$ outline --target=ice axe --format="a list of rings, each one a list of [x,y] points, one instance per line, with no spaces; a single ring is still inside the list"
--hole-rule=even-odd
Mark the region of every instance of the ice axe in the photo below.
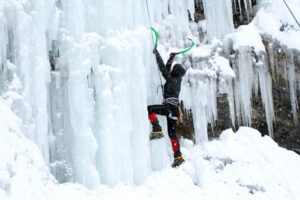
[[[192,41],[192,43],[190,47],[182,51],[175,53],[178,54],[183,54],[191,50],[193,47],[195,43],[191,38],[186,38],[191,41]]]
[[[184,50],[179,52],[178,52],[173,53],[177,55],[178,54],[183,54],[191,50],[193,47],[195,43],[191,38],[186,38],[191,41],[192,41],[192,43],[190,47]],[[158,39],[158,35],[156,30],[152,27],[151,28],[151,29],[154,33],[156,37],[155,43],[155,47],[157,47]]]

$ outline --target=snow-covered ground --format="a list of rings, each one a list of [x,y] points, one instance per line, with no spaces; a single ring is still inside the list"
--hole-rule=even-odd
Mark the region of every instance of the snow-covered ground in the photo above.
[[[231,130],[224,131],[218,140],[214,140],[204,144],[194,146],[192,141],[182,139],[182,149],[187,162],[179,168],[175,169],[168,167],[153,173],[139,186],[120,183],[113,187],[102,185],[93,190],[89,190],[82,185],[69,183],[65,184],[58,184],[50,173],[37,146],[22,135],[19,128],[19,120],[10,110],[7,104],[8,102],[1,99],[0,104],[0,144],[1,148],[0,155],[0,199],[31,200],[73,200],[94,199],[151,200],[165,200],[222,199],[300,199],[300,176],[299,172],[300,156],[293,152],[280,147],[268,136],[261,137],[260,133],[254,129],[242,127],[235,133]]]

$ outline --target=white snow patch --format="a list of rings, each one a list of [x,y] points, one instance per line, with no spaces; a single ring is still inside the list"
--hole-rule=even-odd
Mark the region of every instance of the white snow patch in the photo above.
[[[258,131],[252,128],[242,127],[235,133],[230,129],[223,132],[219,139],[195,146],[191,140],[182,140],[182,151],[187,162],[175,170],[169,166],[151,174],[141,185],[137,186],[130,184],[120,183],[112,187],[100,184],[95,190],[89,190],[82,185],[69,183],[58,185],[47,168],[37,146],[23,136],[18,128],[20,121],[10,110],[3,100],[0,100],[0,111],[6,115],[0,115],[0,160],[0,199],[14,199],[37,200],[41,199],[58,200],[79,200],[86,199],[90,200],[103,199],[111,200],[115,199],[132,200],[136,199],[155,200],[159,199],[164,200],[203,199],[300,199],[300,176],[298,172],[300,164],[300,156],[293,152],[280,147],[268,136],[262,137]]]
[[[295,20],[282,0],[264,0],[260,2],[260,8],[256,14],[255,18],[254,18],[253,22],[255,26],[259,28],[261,34],[266,34],[270,35],[275,39],[279,41],[282,45],[286,45],[288,48],[300,50],[300,46],[299,35],[300,27],[296,24]],[[299,23],[300,17],[300,5],[299,1],[295,0],[286,0],[287,3],[295,16]]]
[[[50,173],[48,168],[46,165],[38,148],[35,144],[24,137],[19,128],[21,122],[19,118],[15,116],[15,115],[2,99],[0,99],[0,149],[1,147],[0,156],[0,199],[29,199],[43,199],[54,184],[55,180]]]
[[[226,36],[225,40],[230,39],[233,41],[233,48],[236,50],[243,46],[249,46],[254,48],[256,52],[262,51],[265,52],[265,48],[262,42],[262,39],[260,35],[259,31],[255,25],[254,24],[250,24],[245,26],[241,26],[233,33]]]

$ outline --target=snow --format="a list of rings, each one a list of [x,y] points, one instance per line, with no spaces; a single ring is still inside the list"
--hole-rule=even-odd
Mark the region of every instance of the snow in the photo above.
[[[235,133],[230,129],[224,131],[218,139],[210,141],[202,145],[195,145],[189,140],[181,140],[182,148],[186,161],[181,167],[174,169],[170,167],[171,159],[165,164],[169,165],[158,169],[149,176],[138,186],[121,182],[112,187],[101,184],[91,190],[80,184],[58,184],[50,173],[37,146],[22,135],[19,128],[21,123],[20,119],[12,113],[6,101],[1,98],[0,105],[0,111],[6,115],[0,115],[0,144],[2,148],[0,155],[1,162],[0,167],[0,199],[7,200],[20,199],[27,200],[43,199],[52,200],[109,199],[122,199],[126,200],[141,199],[159,199],[166,200],[173,199],[177,200],[186,199],[251,199],[298,199],[300,195],[300,176],[298,172],[300,164],[300,156],[293,152],[280,147],[268,136],[262,137],[258,131],[252,128],[242,127]],[[157,159],[165,159],[158,156]],[[160,153],[156,151],[151,153]]]
[[[255,17],[253,22],[259,29],[261,34],[266,34],[271,35],[274,39],[279,41],[282,44],[287,46],[288,48],[300,50],[300,41],[298,40],[300,27],[297,24],[282,0],[264,0],[260,2],[260,8]],[[300,6],[299,1],[291,0],[286,0],[286,1],[293,12],[295,16],[299,22],[300,16]],[[282,26],[286,26],[284,31],[280,30]]]
[[[217,68],[217,72],[218,70],[221,76],[226,78],[230,77],[231,78],[235,78],[236,76],[233,70],[230,66],[228,59],[224,58],[226,57],[219,56],[215,56],[214,58],[213,56],[211,63],[212,61],[212,65],[215,65]]]
[[[255,25],[251,23],[252,24],[240,26],[233,34],[230,34],[226,36],[225,40],[229,39],[232,40],[234,49],[237,50],[241,47],[246,46],[253,47],[256,52],[265,51],[265,48],[262,42],[262,39],[260,34],[259,31]]]
[[[0,166],[0,199],[20,199],[24,197],[24,199],[42,199],[44,195],[56,182],[53,176],[50,174],[49,169],[41,155],[39,148],[32,142],[25,138],[20,129],[21,121],[11,110],[7,101],[1,98],[0,101],[0,144],[1,148],[0,157],[1,161]]]

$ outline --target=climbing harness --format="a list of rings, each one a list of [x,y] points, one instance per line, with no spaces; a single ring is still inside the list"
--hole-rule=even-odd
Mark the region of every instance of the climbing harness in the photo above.
[[[299,27],[300,27],[300,24],[297,19],[288,5],[285,0],[283,0],[283,1],[291,14],[295,20]]]

